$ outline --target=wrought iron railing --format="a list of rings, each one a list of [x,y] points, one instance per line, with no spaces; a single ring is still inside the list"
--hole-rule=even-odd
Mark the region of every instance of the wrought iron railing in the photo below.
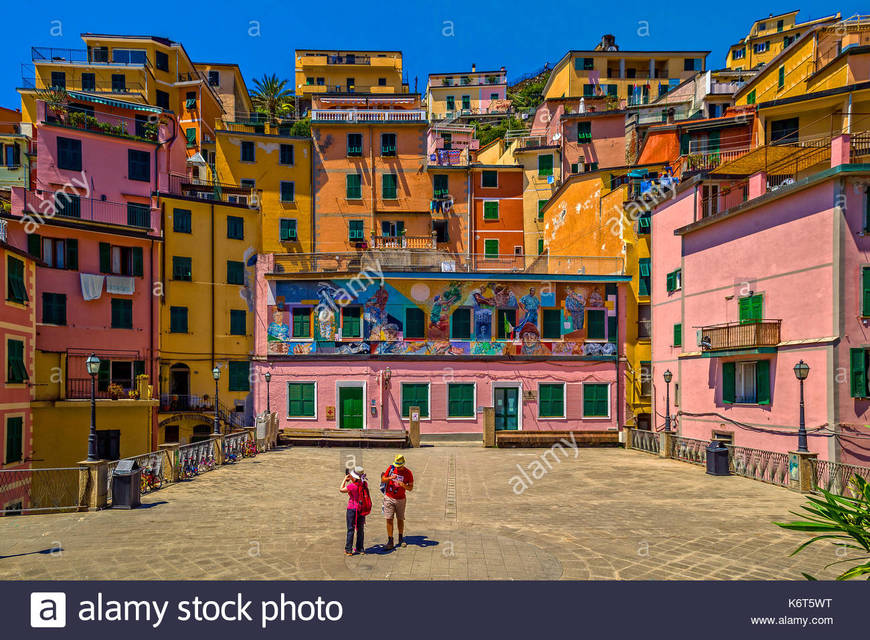
[[[79,509],[82,503],[80,492],[80,475],[82,468],[78,467],[31,469],[14,469],[0,470],[0,516],[14,515]]]
[[[852,498],[856,497],[853,492],[851,482],[852,476],[860,476],[870,482],[870,467],[866,467],[816,459],[810,459],[813,475],[813,486],[841,496]]]
[[[23,207],[19,210],[23,213],[48,219],[53,218],[108,224],[142,230],[157,231],[159,223],[159,211],[148,206],[135,203],[119,203],[77,196],[72,191],[68,192],[41,190],[15,189],[13,199],[20,193]]]
[[[702,465],[706,464],[706,449],[709,445],[711,441],[690,438],[679,436],[674,436],[672,440],[671,449],[668,456],[674,459]]]
[[[644,451],[651,453],[659,453],[660,449],[660,441],[659,434],[656,432],[638,429],[631,429],[631,444],[633,449]]]
[[[730,445],[726,445],[729,449],[729,459],[731,472],[737,475],[781,486],[788,486],[789,482],[788,457],[787,453],[774,452]]]

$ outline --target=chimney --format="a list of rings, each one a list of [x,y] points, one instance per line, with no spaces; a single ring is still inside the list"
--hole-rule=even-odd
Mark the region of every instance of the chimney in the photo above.
[[[471,67],[471,71],[474,72],[476,71],[476,64],[474,63],[472,63]]]

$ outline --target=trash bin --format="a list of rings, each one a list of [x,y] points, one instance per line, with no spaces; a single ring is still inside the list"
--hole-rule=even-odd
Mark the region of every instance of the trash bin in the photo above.
[[[114,471],[112,478],[112,508],[125,509],[131,509],[140,506],[141,480],[141,470],[136,460],[120,460]]]
[[[710,443],[706,449],[706,473],[710,475],[721,476],[725,476],[730,475],[729,462],[729,449],[719,441],[715,440]]]

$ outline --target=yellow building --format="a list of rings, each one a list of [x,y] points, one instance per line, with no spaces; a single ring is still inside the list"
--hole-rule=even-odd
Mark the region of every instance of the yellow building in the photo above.
[[[734,70],[746,70],[758,68],[769,62],[791,44],[798,40],[800,36],[816,26],[833,23],[840,19],[840,13],[810,21],[797,23],[798,10],[776,15],[771,14],[766,18],[754,21],[748,34],[739,42],[730,46],[726,61],[726,68]]]
[[[361,50],[347,51],[317,49],[313,50],[295,50],[295,92],[297,96],[309,99],[311,95],[323,93],[364,93],[387,94],[408,93],[408,87],[403,75],[402,55],[400,51]]]
[[[625,417],[627,424],[649,428],[651,417],[650,269],[650,231],[648,201],[640,194],[641,180],[659,175],[663,165],[643,165],[605,169],[570,176],[542,207],[544,244],[549,256],[593,256],[622,257],[626,274],[632,277],[626,300],[626,340],[622,350],[626,360],[626,403],[631,413]]]
[[[161,337],[159,441],[184,443],[203,438],[211,431],[214,412],[215,381],[211,372],[216,365],[219,369],[219,407],[222,421],[235,425],[250,424],[250,358],[253,348],[253,319],[254,261],[260,250],[260,212],[248,197],[245,203],[228,201],[242,196],[218,189],[211,200],[175,195],[160,197],[165,233],[160,324]]]
[[[496,71],[477,71],[473,64],[470,72],[440,73],[429,75],[425,98],[427,109],[427,116],[430,121],[449,119],[462,115],[477,115],[499,113],[506,113],[507,109],[506,98],[507,84],[506,69],[502,67]]]
[[[620,51],[612,36],[605,36],[595,50],[572,50],[565,54],[555,66],[543,90],[544,99],[580,97],[611,96],[615,102],[613,108],[629,105],[647,104],[696,73],[706,70],[705,61],[709,51]]]
[[[548,141],[545,136],[530,136],[522,131],[496,140],[480,150],[477,161],[485,165],[520,165],[523,169],[523,211],[524,253],[528,256],[540,255],[545,249],[543,214],[544,206],[561,183],[562,175],[561,146]]]
[[[220,181],[252,188],[261,214],[261,236],[258,243],[263,253],[313,253],[312,144],[310,137],[290,136],[288,127],[266,123],[257,124],[233,122],[218,123],[216,144],[215,169]]]
[[[254,110],[246,83],[238,65],[231,63],[210,63],[198,62],[194,65],[205,77],[208,84],[218,95],[222,103],[224,113],[232,120],[246,120]]]
[[[870,54],[863,45],[870,40],[870,19],[858,18],[817,26],[806,32],[795,43],[768,62],[759,73],[736,92],[734,96],[736,106],[755,105],[758,118],[753,146],[774,142],[800,141],[832,136],[847,131],[854,133],[870,130],[870,87],[866,81],[870,62]]]
[[[22,118],[24,122],[36,122],[34,89],[54,87],[100,95],[104,97],[115,96],[131,101],[144,103],[174,112],[178,117],[182,135],[186,138],[189,157],[202,150],[202,144],[214,140],[214,121],[224,113],[224,106],[216,88],[209,83],[208,76],[193,63],[181,43],[155,36],[128,36],[85,33],[81,36],[87,48],[79,50],[34,47],[31,51],[35,77],[24,80],[25,87],[22,91]]]

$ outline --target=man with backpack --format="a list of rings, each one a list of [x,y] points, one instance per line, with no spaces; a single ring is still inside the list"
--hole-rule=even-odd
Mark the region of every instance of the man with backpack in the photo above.
[[[348,494],[348,499],[346,515],[347,531],[345,550],[345,556],[353,556],[354,531],[356,531],[356,553],[364,554],[364,533],[365,517],[370,513],[372,504],[370,495],[363,468],[356,465],[345,477],[338,491]]]
[[[405,458],[400,454],[395,457],[394,462],[381,476],[381,490],[384,494],[383,508],[388,536],[388,540],[385,550],[392,550],[396,546],[403,547],[407,546],[404,537],[404,531],[406,492],[413,490],[413,474],[405,465]],[[393,530],[393,517],[397,520],[398,528],[398,545],[394,545]]]

